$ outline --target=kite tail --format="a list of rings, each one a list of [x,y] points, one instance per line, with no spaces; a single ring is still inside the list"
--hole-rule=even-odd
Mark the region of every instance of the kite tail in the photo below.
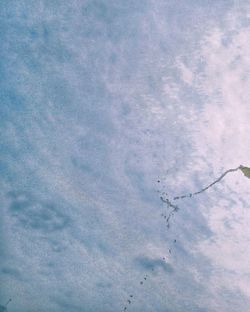
[[[237,171],[238,170],[242,167],[240,166],[234,169],[230,169],[226,171],[216,180],[212,183],[206,187],[197,192],[191,193],[186,195],[178,196],[173,198],[174,200],[181,199],[194,196],[195,195],[197,195],[205,191],[211,187],[215,184],[222,180],[228,173]]]

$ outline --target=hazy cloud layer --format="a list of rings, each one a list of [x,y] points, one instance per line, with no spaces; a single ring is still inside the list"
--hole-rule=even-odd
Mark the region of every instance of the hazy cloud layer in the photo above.
[[[178,202],[179,209],[172,217],[167,228],[168,207],[160,199],[161,192],[167,192],[170,197],[195,191],[210,183],[224,171],[242,164],[250,166],[248,137],[250,113],[249,104],[249,2],[236,5],[231,1],[130,1],[22,1],[1,3],[0,97],[1,135],[0,158],[1,191],[0,302],[2,306],[12,297],[7,309],[11,312],[78,311],[126,311],[211,312],[228,312],[243,311],[250,301],[249,240],[249,181],[239,172],[229,175],[219,184],[202,195]]]

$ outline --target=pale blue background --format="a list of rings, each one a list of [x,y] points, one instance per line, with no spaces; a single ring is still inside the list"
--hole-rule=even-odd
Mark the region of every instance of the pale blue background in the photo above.
[[[241,286],[241,277],[237,270],[225,268],[201,248],[208,241],[217,241],[208,209],[218,202],[218,195],[214,194],[213,200],[208,195],[182,203],[168,230],[162,215],[168,209],[160,200],[158,190],[175,195],[198,189],[228,168],[221,155],[233,155],[231,150],[221,152],[212,142],[198,139],[204,123],[199,116],[212,116],[213,107],[211,103],[222,103],[220,96],[222,88],[213,89],[213,78],[206,69],[211,47],[206,39],[217,30],[221,30],[218,49],[234,44],[232,37],[249,28],[247,13],[249,1],[243,1],[241,6],[233,1],[191,0],[128,1],[75,0],[69,1],[49,0],[5,1],[0,1],[0,34],[1,38],[0,61],[0,129],[1,133],[0,160],[1,231],[0,302],[2,306],[10,297],[9,312],[80,311],[91,312],[122,311],[126,305],[129,311],[189,312],[242,311],[250,299]],[[190,68],[193,74],[186,77],[180,63]],[[214,141],[220,134],[223,142],[228,140],[217,130],[211,137]],[[240,164],[242,160],[235,156],[228,166]],[[224,277],[223,270],[232,277],[220,285]],[[216,129],[209,125],[207,135]],[[247,160],[248,150],[241,153]],[[229,280],[236,283],[232,290]],[[209,154],[205,148],[211,142]],[[233,208],[235,202],[231,201],[228,206]],[[245,47],[244,40],[236,39]],[[231,195],[238,199],[237,191]],[[241,114],[250,117],[246,110]],[[210,81],[211,91],[205,81]],[[212,167],[219,158],[219,164]],[[218,156],[213,158],[216,149]],[[140,284],[146,275],[147,280]],[[223,184],[220,190],[223,195]]]

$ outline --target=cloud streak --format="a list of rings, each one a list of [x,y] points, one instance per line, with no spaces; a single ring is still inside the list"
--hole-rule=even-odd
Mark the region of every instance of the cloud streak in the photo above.
[[[2,235],[0,276],[1,280],[0,303],[4,303],[11,297],[10,311],[110,311],[118,311],[129,305],[128,311],[235,311],[235,307],[242,309],[249,302],[247,261],[248,185],[243,176],[238,173],[225,179],[220,185],[191,201],[183,200],[168,229],[163,216],[169,212],[167,205],[160,200],[160,193],[166,191],[171,197],[199,189],[229,168],[248,163],[249,147],[247,141],[249,112],[248,107],[248,73],[249,57],[247,4],[235,9],[230,2],[170,1],[115,2],[93,1],[73,1],[69,3],[54,1],[23,1],[3,5],[2,16],[1,83],[1,200],[2,206],[1,231]],[[147,282],[140,284],[147,273]],[[133,303],[128,301],[132,293]],[[235,255],[244,254],[240,259]]]

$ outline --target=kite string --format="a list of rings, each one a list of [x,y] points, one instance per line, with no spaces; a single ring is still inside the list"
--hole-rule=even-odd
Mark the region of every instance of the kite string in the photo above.
[[[10,298],[5,305],[6,308],[7,306],[7,305],[13,300]]]
[[[240,169],[240,165],[239,167],[232,169],[230,169],[224,172],[219,178],[209,185],[201,190],[197,192],[193,193],[191,193],[187,195],[178,196],[173,198],[174,200],[181,199],[194,196],[195,195],[197,195],[205,191],[209,188],[213,186],[213,185],[217,183],[225,177],[228,173],[233,172],[234,172]]]

